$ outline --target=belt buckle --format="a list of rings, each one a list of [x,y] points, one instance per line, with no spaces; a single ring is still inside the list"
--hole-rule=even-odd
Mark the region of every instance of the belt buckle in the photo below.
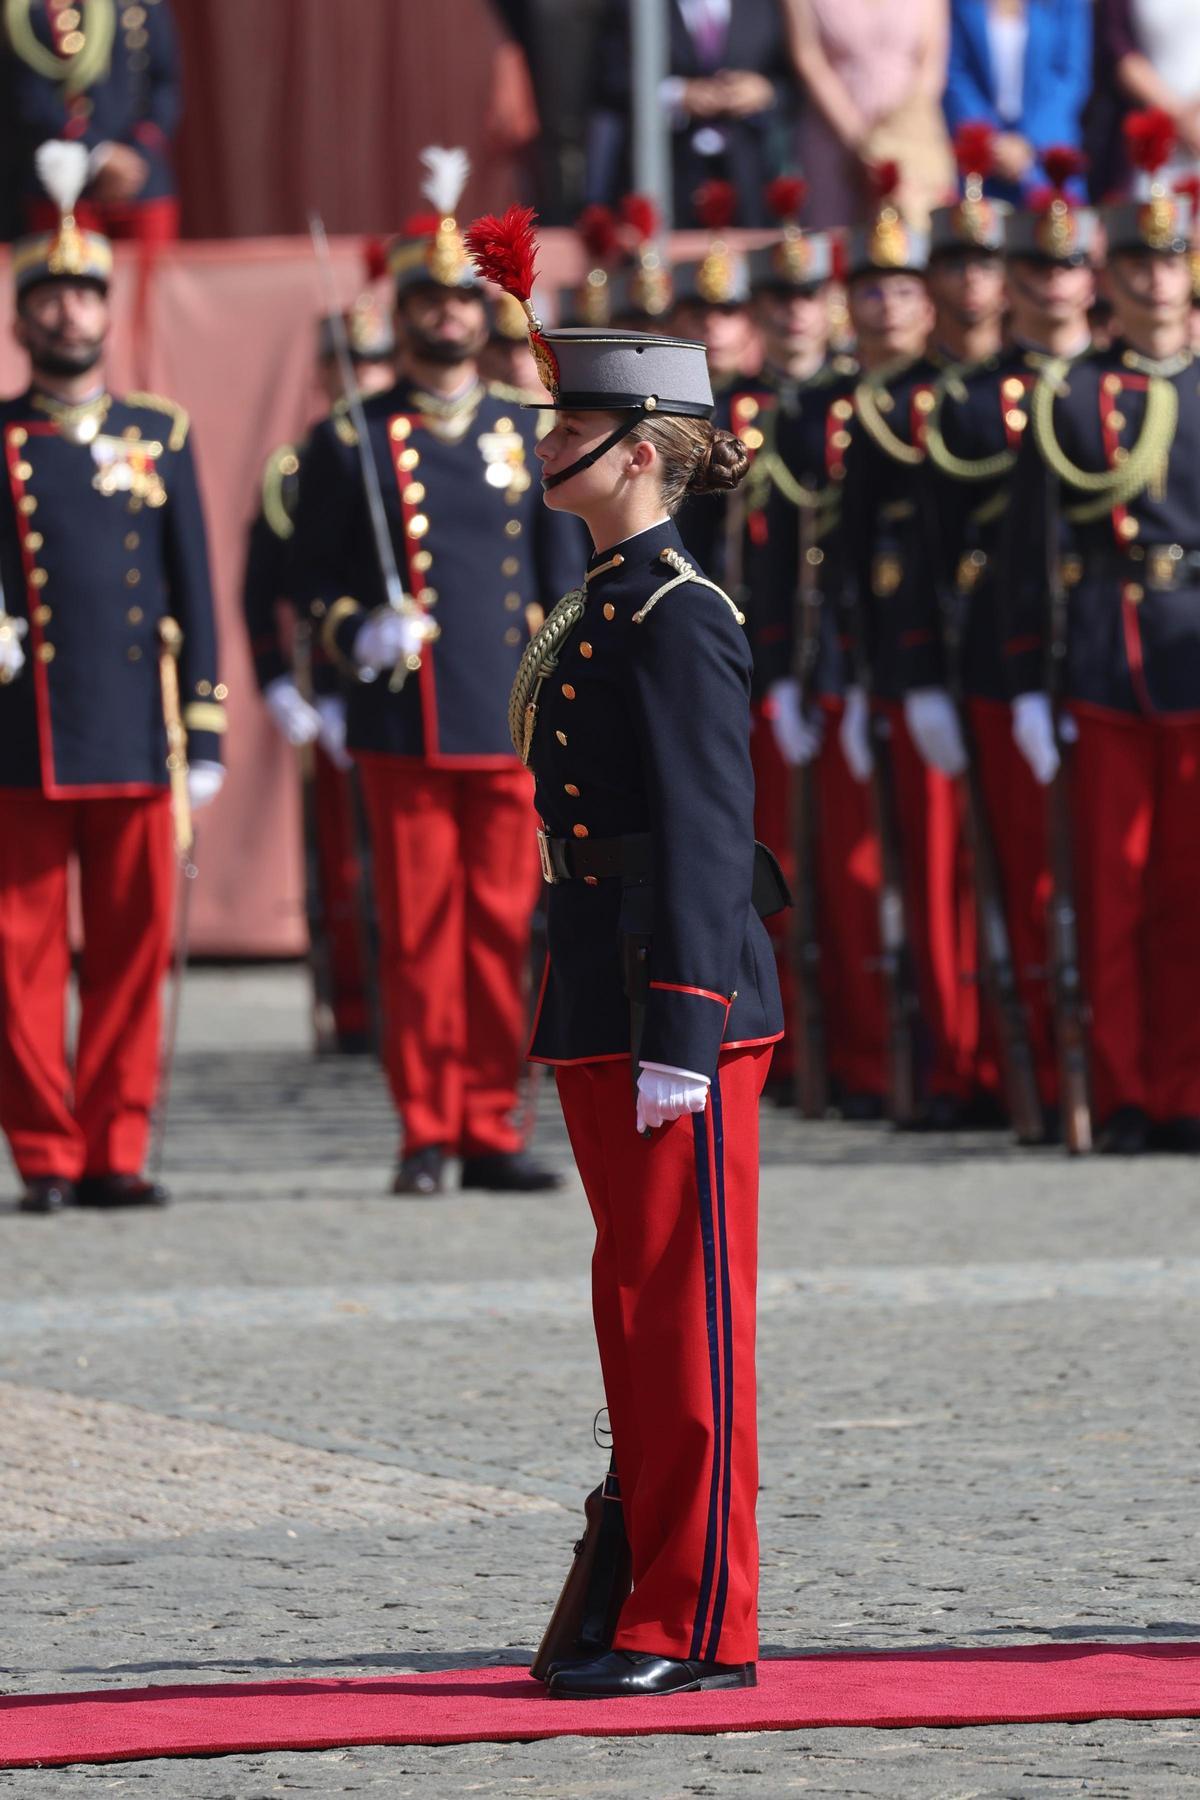
[[[1182,546],[1172,544],[1165,546],[1152,546],[1147,549],[1145,576],[1147,585],[1159,589],[1168,589],[1175,586],[1183,559]]]
[[[550,851],[550,836],[544,829],[539,828],[536,834],[541,872],[543,881],[549,885],[557,885],[560,879],[555,870]]]

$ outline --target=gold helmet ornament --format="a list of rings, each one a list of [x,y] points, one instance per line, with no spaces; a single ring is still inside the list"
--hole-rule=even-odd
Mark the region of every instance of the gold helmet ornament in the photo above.
[[[60,217],[57,230],[19,240],[13,247],[12,264],[18,296],[35,285],[52,279],[90,281],[106,291],[112,276],[113,256],[110,241],[99,233],[81,229],[75,219],[75,207],[87,181],[89,154],[86,146],[78,141],[48,140],[35,151],[35,167],[43,187],[58,208]]]
[[[450,288],[471,288],[479,286],[455,214],[471,170],[469,158],[465,149],[428,146],[419,155],[425,171],[421,193],[433,208],[432,212],[412,215],[388,250],[388,265],[400,292],[420,285]]]

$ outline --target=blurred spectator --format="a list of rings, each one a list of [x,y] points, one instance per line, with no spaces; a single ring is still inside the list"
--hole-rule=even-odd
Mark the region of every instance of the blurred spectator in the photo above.
[[[1178,149],[1170,172],[1180,173],[1200,162],[1200,7],[1195,0],[1095,0],[1095,50],[1096,86],[1087,110],[1085,140],[1090,162],[1089,191],[1097,201],[1125,187],[1131,177],[1121,129],[1123,115],[1131,109],[1148,107],[1165,109],[1176,122]]]
[[[494,0],[503,25],[522,52],[531,77],[540,131],[531,156],[535,201],[542,223],[562,225],[577,217],[584,203],[587,124],[592,91],[596,39],[604,0]]]
[[[896,160],[901,169],[900,208],[912,225],[924,230],[930,210],[954,188],[955,172],[940,102],[945,83],[949,33],[948,0],[789,0],[795,60],[809,97],[799,131],[800,164],[810,188],[805,223],[816,229],[857,222],[866,216],[869,193],[864,171],[869,165]]]
[[[1080,146],[1082,134],[1082,114],[1090,87],[1092,52],[1091,0],[951,0],[951,42],[944,110],[951,133],[966,121],[985,121],[995,128],[993,147],[994,170],[985,191],[1018,205],[1029,192],[1046,184],[1038,153],[1052,145]]]
[[[55,225],[58,210],[42,193],[34,167],[34,151],[45,140],[63,138],[82,141],[90,151],[89,180],[76,213],[79,224],[113,236],[163,242],[178,236],[178,206],[169,154],[180,108],[175,32],[167,0],[133,0],[117,9],[116,0],[86,9],[45,0],[10,0],[5,9],[5,87],[12,113],[9,123],[15,150],[15,175],[26,225],[36,229]]]
[[[795,79],[789,54],[785,0],[669,0],[670,72],[659,97],[672,122],[674,222],[679,227],[697,224],[691,196],[710,179],[730,181],[737,191],[739,225],[769,224],[763,194],[766,185],[789,159],[787,139],[795,104]],[[630,118],[632,77],[630,0],[606,0],[596,54],[597,84],[589,138],[588,199],[610,203],[631,185]]]

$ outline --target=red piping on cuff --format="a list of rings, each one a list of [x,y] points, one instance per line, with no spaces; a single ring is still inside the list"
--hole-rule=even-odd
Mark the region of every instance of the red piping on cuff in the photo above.
[[[697,987],[652,980],[649,984],[651,990],[657,990],[701,997],[715,1002],[726,1008],[730,1005],[730,997]]]

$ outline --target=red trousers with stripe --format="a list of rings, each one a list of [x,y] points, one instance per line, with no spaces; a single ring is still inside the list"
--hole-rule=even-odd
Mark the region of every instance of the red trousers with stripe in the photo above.
[[[339,1036],[355,1036],[369,1032],[370,1024],[363,925],[360,915],[360,870],[353,823],[353,798],[349,775],[334,764],[320,748],[314,758],[314,787],[317,861],[324,926],[328,941],[334,1022]]]
[[[704,1114],[686,1116],[644,1138],[637,1135],[629,1063],[625,1060],[562,1066],[556,1072],[565,1121],[597,1229],[592,1269],[593,1310],[635,1584],[615,1634],[616,1648],[736,1663],[757,1658],[758,1545],[755,1518],[758,1484],[755,1354],[758,1172],[758,1103],[772,1057],[768,1046],[725,1052]]]
[[[1156,1121],[1200,1117],[1200,932],[1196,924],[1200,889],[1200,722],[1155,720],[1079,709],[1071,793],[1075,831],[1075,865],[1082,977],[1091,1012],[1091,1068],[1095,1116],[1101,1123],[1120,1105],[1141,1106]]]
[[[1025,1010],[1040,1097],[1046,1107],[1058,1104],[1058,1076],[1049,963],[1048,910],[1051,888],[1047,795],[1034,778],[1013,737],[1011,709],[1006,703],[974,698],[968,704],[991,837],[999,867],[1004,909],[1018,988]]]
[[[540,883],[530,776],[521,766],[482,770],[435,769],[399,758],[365,755],[359,759],[371,838],[379,934],[384,1063],[409,1154],[435,1144],[468,1156],[519,1149],[520,1133],[514,1118],[526,1036],[530,922]]]
[[[22,1178],[139,1173],[145,1156],[158,1073],[161,983],[170,959],[174,869],[169,795],[52,800],[33,790],[0,789],[0,1122]],[[78,861],[84,942],[79,972],[80,1016],[73,1077],[65,1040],[65,1009],[70,972],[68,877],[71,860]]]
[[[962,830],[962,797],[956,783],[924,763],[908,731],[900,703],[876,702],[889,718],[907,912],[923,1020],[929,1043],[929,1063],[925,1084],[930,1093],[967,1100],[978,1081],[980,1022],[975,976],[977,967],[973,898]]]

